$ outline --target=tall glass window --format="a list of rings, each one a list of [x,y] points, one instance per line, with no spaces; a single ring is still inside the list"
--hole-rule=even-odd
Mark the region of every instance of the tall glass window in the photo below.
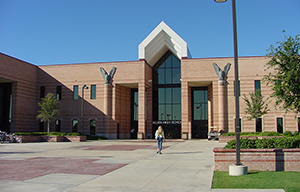
[[[60,132],[61,130],[61,120],[56,120],[55,123],[55,130],[56,132]]]
[[[78,132],[78,121],[79,123],[78,119],[74,119],[73,121],[72,119],[72,132]]]
[[[45,86],[41,86],[40,89],[40,98],[44,98],[45,96]]]
[[[279,133],[283,133],[283,118],[282,117],[278,117],[277,120],[277,132]]]
[[[73,88],[73,98],[74,100],[78,100],[78,85],[74,85]]]
[[[298,117],[297,121],[298,119],[298,132],[300,132],[300,117]]]
[[[181,76],[181,64],[179,59],[174,56],[171,52],[167,52],[157,63],[154,67],[154,77],[153,81],[155,82],[154,87],[155,88],[154,99],[154,120],[160,120],[158,121],[165,120],[181,120],[181,80],[180,82]]]
[[[261,84],[260,80],[255,80],[254,85],[255,83],[255,93],[257,90],[261,90]]]
[[[96,85],[91,85],[91,90],[90,99],[96,99]]]
[[[62,98],[62,86],[57,86],[56,89],[57,100],[61,100]]]
[[[90,120],[90,135],[95,135],[96,133],[96,120]]]
[[[193,120],[207,120],[208,118],[208,94],[207,90],[194,90],[193,93]]]
[[[262,132],[262,118],[256,118],[256,132]]]
[[[134,101],[133,106],[133,121],[138,121],[138,92],[136,91],[134,92],[133,93],[133,103]]]

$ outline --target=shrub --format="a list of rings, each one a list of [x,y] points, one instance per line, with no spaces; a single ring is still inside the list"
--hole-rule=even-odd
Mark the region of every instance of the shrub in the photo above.
[[[16,133],[15,134],[15,135],[26,136],[40,136],[44,135],[49,136],[79,136],[81,134],[77,133],[73,132],[73,133],[55,132],[49,132],[49,135],[48,134],[47,132],[18,132]]]
[[[293,135],[293,133],[289,131],[287,131],[283,133],[283,136],[290,137],[294,136]]]
[[[246,149],[265,148],[280,148],[278,149],[287,148],[300,148],[300,138],[298,137],[284,137],[280,138],[271,138],[265,139],[267,138],[261,139],[250,139],[246,138],[246,139],[241,138],[240,141],[240,148],[242,149]],[[233,140],[228,142],[224,149],[235,149],[236,147],[236,140]]]
[[[233,132],[230,132],[222,134],[222,136],[233,136],[237,135]]]

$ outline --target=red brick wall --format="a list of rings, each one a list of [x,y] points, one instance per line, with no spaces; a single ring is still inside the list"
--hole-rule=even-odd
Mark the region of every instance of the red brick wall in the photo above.
[[[241,153],[240,155],[242,164],[248,166],[248,170],[253,171],[300,171],[300,149],[241,149]],[[214,170],[223,171],[228,171],[230,165],[234,164],[236,161],[236,150],[232,149],[214,148],[214,156],[215,166]]]

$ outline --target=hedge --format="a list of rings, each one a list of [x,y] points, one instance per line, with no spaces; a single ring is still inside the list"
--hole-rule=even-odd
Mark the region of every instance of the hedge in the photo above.
[[[265,139],[267,138],[261,139],[255,139],[241,138],[240,141],[240,148],[243,149],[253,149],[272,148],[281,148],[279,149],[286,148],[300,148],[300,137],[283,137],[281,138],[271,138]],[[236,141],[235,139],[228,142],[224,149],[235,149],[236,147]]]
[[[299,132],[297,131],[294,133],[293,133],[289,131],[286,132],[282,134],[277,132],[241,132],[240,135],[243,136],[284,136],[288,137],[297,136],[299,135]],[[235,133],[233,132],[228,132],[230,133],[225,133],[221,135],[223,136],[235,136]]]
[[[49,135],[48,134],[47,132],[16,132],[15,135],[24,136],[40,136],[44,135],[46,136],[80,136],[80,133],[73,132],[73,133],[56,132],[50,132]]]

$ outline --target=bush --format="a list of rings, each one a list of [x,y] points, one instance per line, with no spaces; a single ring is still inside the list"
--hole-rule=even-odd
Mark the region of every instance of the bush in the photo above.
[[[282,136],[282,134],[277,132],[242,132],[241,131],[240,136]],[[229,133],[222,134],[222,136],[233,136],[237,135],[233,132],[229,132]]]
[[[243,149],[247,149],[266,148],[277,148],[281,149],[286,148],[300,148],[300,137],[281,137],[283,138],[279,138],[257,139],[250,139],[246,138],[246,139],[241,138],[240,141],[240,148]],[[236,140],[233,140],[228,142],[224,149],[235,149],[236,147]]]
[[[293,135],[293,133],[289,131],[287,131],[283,133],[283,136],[290,137],[294,136]]]
[[[47,132],[18,132],[16,133],[15,134],[15,135],[24,136],[43,136],[41,135],[48,136],[79,136],[81,134],[77,133],[73,132],[73,133],[55,132],[50,132],[49,135],[48,134]]]

